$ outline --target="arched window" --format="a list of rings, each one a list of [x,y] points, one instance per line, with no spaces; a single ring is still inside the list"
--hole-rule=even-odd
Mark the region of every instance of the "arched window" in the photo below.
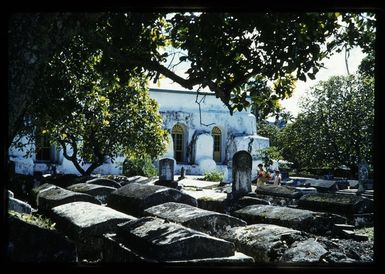
[[[221,160],[221,131],[218,127],[214,127],[212,130],[212,135],[214,142],[213,156],[213,160],[216,162],[220,162]]]
[[[172,135],[174,146],[174,157],[177,162],[183,162],[184,158],[183,156],[184,154],[184,130],[182,126],[178,124],[177,124],[173,127],[172,131]]]

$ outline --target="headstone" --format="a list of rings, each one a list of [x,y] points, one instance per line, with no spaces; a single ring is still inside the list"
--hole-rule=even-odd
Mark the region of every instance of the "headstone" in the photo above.
[[[234,154],[232,162],[232,173],[233,177],[232,188],[233,197],[238,198],[252,191],[251,184],[252,159],[251,154],[246,151],[239,151]]]
[[[358,166],[358,177],[359,181],[358,188],[358,193],[361,193],[365,191],[365,188],[364,183],[368,178],[369,169],[368,165],[365,160],[361,160],[361,161]]]
[[[185,178],[185,170],[183,166],[181,169],[181,173],[180,177],[177,178],[180,180],[181,180]]]
[[[174,179],[174,159],[170,158],[164,158],[160,160],[159,161],[159,180],[165,182],[172,182]]]
[[[159,161],[159,180],[153,183],[156,185],[166,186],[168,187],[177,188],[178,186],[178,182],[174,181],[174,166],[175,160],[172,158],[164,158],[160,160]]]

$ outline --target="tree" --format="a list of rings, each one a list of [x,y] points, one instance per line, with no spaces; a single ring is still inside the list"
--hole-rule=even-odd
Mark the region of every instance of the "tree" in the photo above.
[[[341,48],[349,44],[361,45],[367,41],[359,37],[369,37],[373,32],[373,18],[363,18],[360,14],[318,13],[222,13],[202,12],[165,14],[167,13],[113,13],[108,12],[87,14],[18,14],[12,17],[9,27],[9,54],[10,58],[9,89],[11,110],[18,110],[10,116],[9,130],[9,143],[20,131],[27,107],[34,103],[31,99],[30,92],[39,81],[39,71],[44,69],[54,55],[60,53],[74,37],[79,36],[94,50],[101,50],[102,56],[97,68],[109,82],[118,77],[123,86],[133,71],[155,82],[162,75],[191,90],[196,86],[207,87],[216,94],[228,108],[231,114],[248,106],[247,95],[251,95],[253,103],[275,107],[278,99],[290,96],[294,88],[294,84],[297,79],[305,81],[307,77],[312,79],[322,65],[321,61],[337,48]],[[176,51],[187,52],[177,62],[188,64],[185,74],[175,71],[172,64],[167,64],[167,58],[175,56]],[[263,95],[261,89],[266,93],[266,86],[258,84],[265,80],[272,83],[271,93]],[[339,24],[339,17],[344,22],[349,22],[348,26]],[[27,103],[18,104],[21,100]],[[86,50],[80,53],[87,54]]]
[[[285,144],[282,153],[286,159],[295,163],[302,168],[317,167],[336,168],[342,165],[349,167],[353,175],[357,170],[357,165],[361,159],[365,159],[368,163],[373,164],[373,141],[374,119],[374,78],[357,75],[351,75],[345,77],[339,76],[331,77],[328,81],[322,82],[312,88],[310,96],[303,102],[304,113],[298,116],[296,121],[283,130],[281,142]]]
[[[257,134],[261,136],[269,138],[270,143],[270,146],[280,146],[279,141],[279,135],[281,130],[276,126],[274,125],[272,125],[265,121],[259,121],[261,122],[257,123]]]
[[[127,79],[123,82],[117,77],[106,77],[97,69],[100,64],[103,52],[96,50],[78,35],[72,41],[67,48],[55,56],[40,74],[41,83],[36,85],[36,89],[33,95],[35,102],[29,113],[33,120],[31,125],[41,130],[43,134],[49,135],[54,142],[61,146],[65,158],[71,161],[79,172],[83,175],[88,175],[108,159],[114,160],[118,153],[138,157],[146,155],[154,158],[164,151],[166,143],[166,133],[162,128],[162,122],[156,101],[149,97],[146,77],[142,73],[133,71],[126,74]],[[90,165],[81,165],[86,163]]]

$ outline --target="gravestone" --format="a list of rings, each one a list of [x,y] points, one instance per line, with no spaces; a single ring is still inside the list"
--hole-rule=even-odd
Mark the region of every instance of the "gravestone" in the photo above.
[[[157,185],[167,186],[170,187],[177,188],[178,184],[174,180],[174,164],[175,160],[172,158],[164,158],[160,160],[159,161],[159,180],[154,184]]]
[[[178,176],[178,180],[181,180],[185,178],[185,170],[183,166],[181,169],[181,174],[179,178]]]
[[[232,175],[233,179],[232,186],[232,193],[234,198],[238,198],[252,191],[251,184],[252,159],[251,154],[246,151],[239,151],[234,154],[232,162]]]
[[[369,169],[368,165],[365,160],[361,160],[361,161],[358,166],[358,180],[359,178],[358,190],[357,192],[358,194],[364,192],[365,190],[364,183],[368,178]]]
[[[172,182],[174,178],[174,159],[170,158],[164,158],[159,161],[159,180],[165,182]]]

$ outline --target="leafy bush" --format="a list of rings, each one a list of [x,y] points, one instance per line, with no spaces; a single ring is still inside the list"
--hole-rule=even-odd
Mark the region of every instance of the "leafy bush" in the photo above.
[[[142,158],[139,158],[131,157],[125,160],[123,164],[123,175],[127,176],[128,177],[140,175],[141,176],[152,177],[157,175],[158,171],[153,164],[151,158],[147,155]]]
[[[224,177],[224,173],[219,171],[213,171],[209,172],[206,172],[205,171],[203,180],[208,181],[217,181],[221,182],[222,181]]]

